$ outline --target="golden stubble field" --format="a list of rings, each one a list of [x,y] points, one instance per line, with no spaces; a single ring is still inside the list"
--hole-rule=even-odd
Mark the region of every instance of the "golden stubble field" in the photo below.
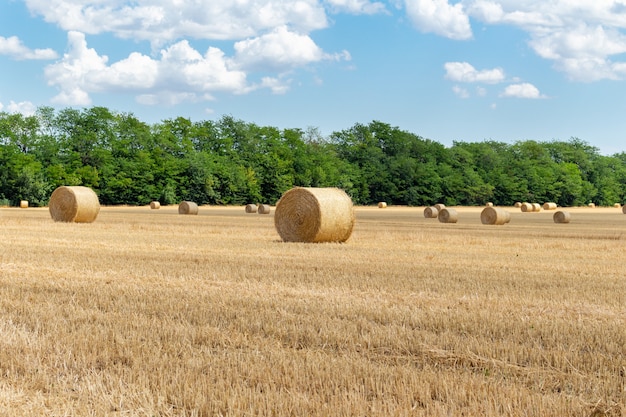
[[[201,207],[199,216],[178,216],[176,206],[154,210],[144,207],[103,207],[95,224],[53,223],[46,209],[0,209],[0,416],[591,416],[624,416],[626,411],[626,217],[618,208],[573,208],[571,224],[553,224],[552,212],[524,213],[510,207],[512,222],[501,227],[480,224],[480,208],[459,208],[458,224],[443,224],[423,217],[423,207],[356,208],[357,224],[347,244],[282,243],[273,225],[273,215],[245,214],[243,207]]]

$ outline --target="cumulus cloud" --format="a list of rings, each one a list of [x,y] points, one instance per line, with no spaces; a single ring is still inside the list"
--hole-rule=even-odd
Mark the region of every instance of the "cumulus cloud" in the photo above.
[[[0,102],[0,111],[5,111],[9,113],[20,113],[26,116],[31,116],[35,114],[36,110],[36,106],[32,102],[28,101],[16,102],[11,100],[7,106]]]
[[[497,68],[478,71],[470,64],[466,62],[449,62],[444,64],[444,68],[446,71],[445,78],[456,82],[477,83],[475,82],[493,84],[502,82],[505,78],[504,72],[501,68]]]
[[[326,0],[325,2],[330,6],[331,10],[338,12],[345,11],[354,14],[365,14],[369,15],[386,12],[386,8],[384,4],[380,2],[371,2],[367,0]]]
[[[58,56],[54,50],[48,48],[44,49],[31,49],[25,46],[19,38],[15,36],[12,36],[7,38],[0,36],[0,55],[7,55],[16,60],[49,60],[56,59]]]
[[[509,97],[530,99],[534,99],[545,98],[535,86],[529,83],[520,83],[518,84],[514,84],[507,86],[501,94],[501,97]]]
[[[462,40],[469,39],[473,36],[468,16],[465,12],[462,3],[457,3],[453,5],[448,3],[448,0],[405,0],[406,11],[413,24],[420,30],[424,32],[433,33],[453,39]]]

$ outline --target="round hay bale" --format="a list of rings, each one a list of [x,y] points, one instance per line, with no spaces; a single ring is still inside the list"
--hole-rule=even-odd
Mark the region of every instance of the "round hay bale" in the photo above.
[[[438,216],[439,211],[436,207],[432,206],[428,207],[427,206],[424,210],[424,217],[427,218],[437,218]]]
[[[489,225],[503,225],[510,222],[510,213],[502,208],[487,207],[482,210],[480,217],[482,224]]]
[[[445,208],[438,212],[438,218],[439,222],[444,223],[457,223],[458,219],[458,214],[456,210],[451,208]]]
[[[487,202],[486,205],[486,207],[492,207],[495,205],[491,202]]]
[[[445,208],[446,208],[445,204],[441,203],[438,203],[433,206],[437,209],[438,213],[439,212]]]
[[[186,215],[197,215],[198,213],[198,206],[195,202],[185,201],[184,201],[179,204],[178,210],[179,214]]]
[[[535,212],[540,212],[541,210],[541,204],[537,203],[532,203],[532,211]]]
[[[569,223],[570,221],[570,213],[566,211],[560,211],[562,210],[555,212],[553,216],[553,221],[556,223]]]
[[[521,208],[522,204],[521,202],[515,202],[514,205],[515,208]]]
[[[534,211],[533,209],[533,205],[530,203],[525,202],[521,204],[520,208],[522,212],[530,212]]]
[[[54,190],[50,198],[49,205],[49,211],[51,216],[54,221],[61,222],[90,223],[96,220],[100,210],[100,206],[98,196],[91,188],[82,186],[61,186]]]
[[[29,206],[29,202],[25,200],[21,200],[19,206],[21,208],[28,208]]]
[[[590,208],[595,208],[595,203],[589,203],[588,206]]]
[[[385,202],[379,202],[378,204],[378,208],[387,208],[387,203]]]
[[[258,208],[256,204],[247,204],[245,207],[245,212],[248,213],[256,213]]]
[[[271,205],[261,204],[258,206],[258,214],[270,214],[271,210]]]
[[[152,201],[150,204],[150,209],[160,209],[161,206],[159,201]]]
[[[336,188],[295,187],[284,193],[276,206],[274,221],[275,227],[282,240],[288,242],[345,242],[351,236],[355,221],[352,199],[343,190]]]
[[[543,210],[554,210],[557,208],[557,204],[553,202],[547,202],[543,204]]]
[[[621,204],[619,203],[615,203],[613,207],[616,208],[621,208]]]
[[[626,205],[622,206],[622,213],[625,214],[626,214]]]

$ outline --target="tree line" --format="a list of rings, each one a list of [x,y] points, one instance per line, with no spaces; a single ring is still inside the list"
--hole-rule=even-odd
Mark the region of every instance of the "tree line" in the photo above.
[[[104,205],[144,205],[156,199],[163,204],[176,204],[184,200],[213,205],[238,205],[250,203],[276,203],[283,193],[294,186],[339,187],[351,196],[355,204],[368,205],[382,201],[397,205],[423,206],[439,202],[449,205],[484,205],[488,200],[498,205],[511,205],[517,201],[542,202],[551,201],[565,207],[588,204],[607,205],[625,201],[626,152],[609,156],[601,155],[598,149],[579,139],[543,142],[525,140],[510,144],[491,140],[478,142],[455,142],[449,147],[379,121],[353,126],[325,137],[315,128],[280,129],[242,121],[227,115],[216,121],[195,121],[180,117],[150,125],[138,119],[131,113],[114,112],[104,107],[54,109],[40,106],[34,115],[0,112],[0,205],[17,205],[21,199],[33,206],[46,206],[51,192],[60,185],[81,185],[93,188]]]

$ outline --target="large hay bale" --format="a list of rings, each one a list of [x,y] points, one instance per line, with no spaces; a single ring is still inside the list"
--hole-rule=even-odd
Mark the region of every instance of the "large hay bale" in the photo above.
[[[525,202],[521,204],[520,208],[521,212],[532,212],[534,211],[533,206],[531,203]]]
[[[542,207],[543,207],[543,210],[554,210],[557,208],[557,204],[553,202],[545,202]]]
[[[197,215],[198,213],[198,205],[194,202],[188,201],[184,201],[179,204],[178,210],[179,214],[186,215]]]
[[[49,203],[49,211],[53,221],[62,222],[90,223],[96,220],[100,210],[100,206],[98,196],[91,188],[82,186],[60,186],[52,193]]]
[[[387,203],[385,202],[379,202],[378,204],[378,208],[387,208]]]
[[[271,206],[266,204],[260,204],[258,207],[258,214],[270,214],[271,210]]]
[[[282,240],[288,242],[345,242],[351,236],[355,221],[352,199],[343,190],[336,188],[295,187],[284,193],[276,206],[274,220],[275,227]]]
[[[451,208],[443,208],[445,209],[440,210],[438,214],[438,218],[439,222],[444,223],[457,223],[458,219],[458,214],[456,210]]]
[[[553,221],[556,223],[569,223],[570,221],[570,214],[569,212],[560,210],[560,211],[555,212],[553,216]]]
[[[439,211],[436,207],[432,206],[430,207],[426,207],[424,210],[424,217],[427,218],[437,218],[438,216]]]
[[[480,216],[482,224],[491,225],[503,225],[510,222],[511,217],[509,212],[501,208],[489,207],[485,207],[482,212]]]
[[[21,208],[28,208],[29,206],[29,202],[25,200],[21,200],[19,206]]]
[[[441,203],[438,203],[433,206],[439,211],[437,212],[439,212],[445,208],[446,208],[445,204]]]
[[[160,209],[161,206],[159,201],[152,201],[150,204],[150,209]]]
[[[247,204],[245,207],[245,212],[248,213],[256,213],[258,208],[256,204]]]
[[[622,213],[625,214],[626,214],[626,205],[622,206]]]

